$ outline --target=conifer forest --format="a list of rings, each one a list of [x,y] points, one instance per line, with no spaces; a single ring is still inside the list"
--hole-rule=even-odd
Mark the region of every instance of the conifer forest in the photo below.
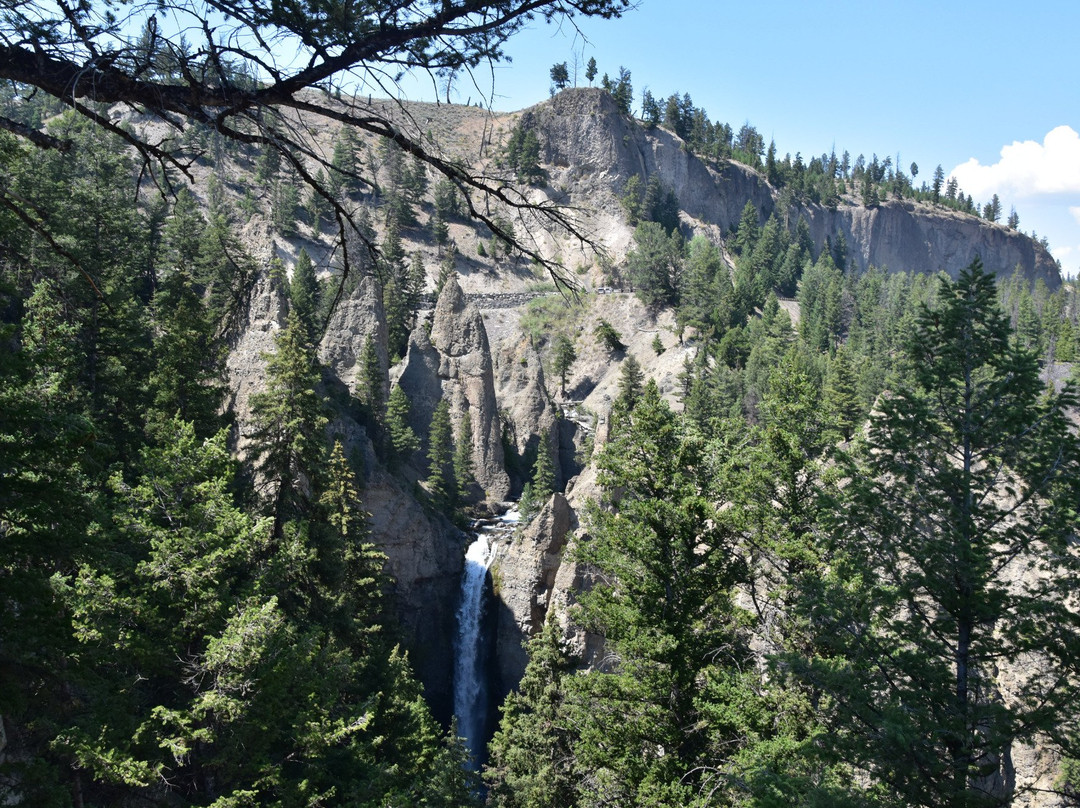
[[[683,91],[656,98],[625,65],[552,66],[550,99],[512,114],[449,100],[453,83],[498,62],[523,27],[633,14],[629,0],[214,1],[159,4],[14,1],[0,18],[0,567],[0,805],[60,808],[184,806],[923,808],[1057,808],[1080,803],[1080,290],[997,197],[978,201],[944,173],[859,154],[783,155],[751,125],[715,121]],[[391,101],[403,70],[425,73],[446,92],[440,103]]]

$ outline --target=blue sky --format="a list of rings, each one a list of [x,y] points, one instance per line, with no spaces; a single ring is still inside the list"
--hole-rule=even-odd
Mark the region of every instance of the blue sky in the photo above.
[[[768,139],[775,138],[780,153],[801,151],[805,157],[830,151],[899,156],[904,166],[917,162],[921,179],[930,177],[937,163],[957,175],[962,189],[982,203],[997,191],[1006,214],[1015,205],[1023,230],[1047,237],[1066,274],[1080,274],[1080,88],[1075,60],[1080,4],[1071,0],[1033,0],[1028,4],[990,0],[974,3],[951,0],[860,0],[700,2],[689,0],[643,0],[619,21],[583,20],[580,31],[538,23],[512,40],[508,50],[514,61],[495,69],[494,107],[501,110],[520,109],[547,98],[551,64],[580,59],[579,83],[584,85],[584,62],[595,56],[601,73],[617,74],[620,64],[631,70],[636,108],[646,86],[657,98],[684,91],[713,118],[738,126],[748,120]],[[462,85],[460,101],[480,96],[476,88]]]

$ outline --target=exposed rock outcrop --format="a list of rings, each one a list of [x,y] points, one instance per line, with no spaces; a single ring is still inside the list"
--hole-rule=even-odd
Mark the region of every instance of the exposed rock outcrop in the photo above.
[[[1029,280],[1043,280],[1049,288],[1056,289],[1061,283],[1060,272],[1054,259],[1042,245],[1023,234],[1000,225],[949,210],[906,202],[890,201],[876,207],[844,206],[831,210],[817,206],[808,206],[803,212],[816,244],[822,245],[826,238],[841,232],[847,244],[850,260],[860,271],[872,266],[895,270],[919,271],[931,273],[941,270],[955,277],[977,257],[981,258],[988,271],[1007,276],[1018,266]]]
[[[482,319],[475,305],[467,301],[458,283],[452,278],[445,285],[437,302],[429,338],[422,326],[414,330],[399,383],[410,399],[414,429],[421,435],[427,435],[432,413],[441,397],[449,400],[456,434],[461,432],[461,419],[471,417],[476,479],[489,499],[500,500],[507,498],[510,487],[504,464],[498,404],[495,394],[491,353]]]
[[[247,299],[243,316],[232,340],[226,362],[226,372],[230,396],[225,408],[233,413],[237,424],[237,449],[243,458],[249,442],[251,414],[249,401],[252,395],[264,389],[266,385],[266,357],[276,351],[275,338],[286,322],[288,303],[284,292],[269,273],[260,273]]]
[[[428,515],[398,480],[380,471],[368,434],[344,412],[337,413],[328,430],[345,445],[347,456],[359,459],[367,475],[362,493],[365,508],[372,514],[372,540],[387,556],[387,571],[392,580],[397,623],[414,667],[435,710],[447,718],[452,697],[452,639],[454,635],[453,603],[456,597],[463,563],[462,534],[445,521]],[[266,356],[276,350],[275,339],[285,322],[289,306],[283,291],[267,273],[258,277],[247,304],[245,321],[238,330],[227,360],[231,408],[238,422],[238,447],[242,455],[248,443],[251,394],[266,388]],[[370,277],[363,279],[349,298],[341,302],[320,345],[320,358],[328,367],[323,384],[355,389],[358,359],[366,339],[374,337],[383,368],[386,362],[386,326],[376,282]]]
[[[437,715],[448,720],[452,699],[453,641],[456,631],[454,604],[458,595],[464,560],[464,535],[444,520],[431,517],[396,479],[380,474],[363,491],[364,505],[372,515],[371,527],[373,540],[387,555],[399,625],[413,666]]]
[[[391,371],[411,401],[413,429],[426,441],[433,410],[441,399],[450,402],[455,434],[461,435],[462,418],[471,419],[476,477],[490,499],[501,500],[518,493],[524,475],[508,476],[502,442],[503,417],[510,422],[517,457],[530,455],[544,438],[557,446],[557,487],[570,483],[566,496],[555,494],[532,523],[522,528],[500,555],[492,572],[497,601],[497,693],[515,688],[527,661],[522,643],[539,630],[549,612],[559,620],[571,648],[588,668],[603,666],[603,641],[574,625],[570,615],[579,593],[592,586],[591,572],[567,551],[583,534],[577,518],[588,500],[600,497],[595,467],[580,469],[575,461],[576,431],[596,428],[598,443],[607,432],[606,415],[617,389],[620,363],[627,355],[638,358],[669,401],[677,399],[684,363],[693,357],[694,347],[682,342],[671,311],[648,311],[630,294],[597,295],[580,319],[575,344],[577,355],[565,392],[580,410],[580,424],[558,414],[564,396],[551,396],[538,352],[521,336],[520,315],[507,312],[543,292],[521,292],[483,299],[482,307],[500,310],[498,331],[488,329],[476,304],[466,299],[456,278],[445,283],[428,329],[421,324],[410,337],[406,361]],[[521,114],[521,124],[539,131],[550,187],[530,191],[536,200],[547,193],[580,206],[617,260],[632,238],[618,199],[630,177],[656,175],[679,196],[684,227],[720,240],[738,221],[748,200],[758,211],[762,222],[778,207],[779,195],[756,170],[731,162],[713,166],[687,152],[681,139],[661,128],[646,129],[618,111],[609,94],[592,89],[569,90]],[[366,476],[363,502],[372,515],[373,540],[387,555],[399,625],[414,666],[441,718],[449,714],[456,602],[463,563],[463,538],[444,520],[425,511],[404,482],[382,471],[364,428],[341,412],[330,429],[344,439],[351,457],[361,458]],[[808,203],[788,212],[805,218],[818,248],[842,234],[853,267],[957,273],[978,254],[992,271],[1009,274],[1015,267],[1055,288],[1061,283],[1055,263],[1041,244],[1006,228],[930,205],[888,201],[872,209],[843,202],[835,209]],[[382,373],[388,372],[386,323],[377,281],[368,275],[336,309],[319,346],[319,358],[328,368],[326,386],[355,391],[363,347],[374,338]],[[265,387],[265,353],[271,353],[288,308],[284,293],[266,274],[259,277],[227,362],[233,408],[240,426],[239,450],[245,450],[250,395]],[[1012,763],[1044,788],[1056,765],[1038,749],[1016,748]],[[627,348],[613,354],[591,335],[600,318],[614,323]],[[490,261],[471,277],[475,285],[503,283]],[[568,258],[569,247],[552,235],[540,249]],[[535,279],[527,270],[507,279],[507,289],[519,290]],[[600,271],[586,259],[580,270],[595,279]],[[1008,671],[1003,671],[1002,688],[1008,690]]]
[[[602,665],[603,639],[589,633],[573,622],[572,611],[579,594],[593,586],[592,569],[573,558],[572,545],[584,535],[578,516],[589,500],[600,500],[601,494],[595,466],[590,465],[569,482],[573,492],[566,495],[555,493],[532,521],[518,530],[509,545],[497,558],[493,571],[497,609],[496,647],[498,688],[502,695],[516,687],[527,663],[524,644],[541,629],[550,612],[561,627],[568,650],[587,669]]]
[[[378,282],[373,275],[364,275],[350,295],[339,302],[329,321],[319,347],[319,358],[351,392],[355,392],[361,355],[368,340],[374,339],[385,388],[388,363],[387,347],[388,343],[387,326]]]
[[[555,489],[561,489],[565,483],[565,476],[560,458],[558,437],[559,421],[557,408],[548,392],[540,356],[527,340],[519,339],[504,345],[495,355],[494,360],[500,408],[510,425],[511,431],[509,442],[521,466],[526,458],[535,457],[542,441],[547,441],[555,459]],[[519,468],[513,483],[513,494],[519,495],[523,484],[529,481],[524,478],[525,468]]]
[[[401,367],[397,382],[408,396],[410,407],[410,425],[417,435],[426,438],[433,413],[442,396],[442,385],[439,373],[441,358],[438,352],[432,345],[426,329],[422,326],[414,329],[410,336],[406,357]]]
[[[678,195],[680,206],[696,227],[711,226],[723,232],[737,225],[744,206],[751,201],[763,222],[776,208],[779,196],[760,173],[739,163],[727,162],[713,168],[684,148],[683,140],[661,128],[645,129],[619,111],[610,95],[594,87],[565,90],[551,100],[522,113],[521,124],[540,131],[544,160],[553,168],[552,184],[562,186],[588,200],[588,204],[610,213],[617,211],[617,199],[631,175],[647,177],[655,173]],[[1030,280],[1043,279],[1052,290],[1061,284],[1059,268],[1047,249],[1022,233],[944,208],[907,201],[886,203],[874,208],[843,203],[834,210],[812,202],[794,206],[787,215],[806,218],[819,251],[827,239],[843,234],[852,264],[861,271],[872,265],[895,271],[946,272],[954,277],[978,255],[988,270],[1009,276],[1018,265]]]
[[[555,587],[555,579],[560,566],[562,552],[574,518],[566,499],[562,494],[555,493],[532,521],[517,530],[509,546],[498,555],[492,572],[498,606],[496,658],[499,678],[497,690],[503,695],[518,685],[527,663],[524,643],[542,628]]]

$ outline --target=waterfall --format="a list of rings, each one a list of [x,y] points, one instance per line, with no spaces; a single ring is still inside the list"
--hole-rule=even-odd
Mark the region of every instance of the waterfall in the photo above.
[[[486,743],[486,724],[488,705],[482,634],[483,598],[487,572],[496,555],[498,537],[510,532],[518,520],[517,510],[505,514],[496,525],[482,527],[476,531],[474,540],[467,550],[461,584],[460,603],[457,612],[457,635],[455,644],[454,693],[454,713],[457,719],[458,734],[465,738],[469,752],[476,766],[480,764]]]

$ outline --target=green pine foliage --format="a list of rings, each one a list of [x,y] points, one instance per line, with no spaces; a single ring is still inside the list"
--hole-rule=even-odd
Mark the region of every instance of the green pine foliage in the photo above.
[[[323,464],[326,419],[322,397],[317,391],[320,375],[313,348],[307,337],[306,327],[295,310],[290,312],[286,326],[275,339],[276,352],[267,356],[267,380],[265,390],[253,395],[250,402],[255,430],[252,437],[255,466],[261,478],[264,500],[274,519],[274,535],[280,538],[287,520],[309,513],[312,505],[312,491]]]
[[[4,774],[22,784],[21,792],[28,803],[64,805],[73,783],[69,757],[51,747],[61,727],[65,727],[74,706],[63,690],[72,683],[71,663],[78,659],[68,611],[57,592],[56,578],[103,551],[98,531],[86,531],[87,524],[100,518],[99,490],[101,467],[97,460],[95,422],[85,407],[85,393],[76,382],[78,363],[78,326],[66,321],[53,284],[42,280],[26,302],[21,316],[0,326],[0,463],[0,532],[3,550],[0,556],[0,610],[4,639],[0,647],[0,705],[11,750],[24,749],[23,757],[7,756]],[[0,297],[7,309],[26,291],[7,284],[11,277],[5,270]],[[24,734],[21,740],[13,738],[13,728]]]
[[[842,346],[835,352],[830,362],[824,386],[822,403],[833,425],[836,437],[841,440],[851,440],[864,414],[858,395],[858,381],[846,347]]]
[[[202,436],[214,434],[220,426],[219,411],[224,394],[224,347],[215,335],[214,324],[186,268],[178,268],[163,280],[152,302],[158,333],[155,345],[157,364],[147,380],[153,399],[147,415],[147,422],[152,426],[178,415],[182,420],[193,422]]]
[[[471,499],[475,492],[479,487],[475,477],[474,442],[471,412],[467,410],[462,413],[460,430],[454,447],[453,466],[454,487],[458,494],[459,505]]]
[[[615,353],[624,351],[626,347],[621,340],[621,336],[611,324],[605,320],[601,320],[594,329],[594,334],[603,346],[611,353]]]
[[[1048,389],[1039,373],[1080,353],[1077,290],[1003,276],[998,285],[975,264],[956,280],[854,267],[843,233],[829,234],[819,254],[798,205],[912,200],[1000,218],[998,199],[979,206],[939,169],[920,189],[892,158],[782,155],[753,128],[712,123],[687,95],[642,95],[642,113],[720,170],[729,157],[760,169],[778,197],[773,213],[748,205],[733,232],[681,242],[678,201],[656,176],[629,179],[622,200],[636,235],[625,276],[649,305],[673,307],[679,335],[695,352],[683,367],[681,413],[672,412],[632,355],[623,359],[609,440],[597,461],[604,494],[583,520],[574,556],[594,584],[565,617],[604,643],[586,672],[568,654],[555,614],[530,644],[526,676],[506,702],[486,773],[489,804],[503,806],[1010,806],[1008,753],[1033,741],[1064,761],[1056,787],[1067,801],[1077,796],[1079,625],[1075,612],[1078,444],[1067,417],[1075,394]],[[70,115],[30,99],[12,114],[71,137],[70,153],[32,152],[0,133],[0,169],[7,198],[25,200],[31,221],[0,210],[0,709],[5,731],[0,791],[5,801],[31,805],[477,805],[480,787],[460,742],[440,731],[390,627],[396,606],[361,496],[355,439],[330,444],[314,344],[328,311],[308,255],[301,250],[288,290],[291,306],[242,441],[257,474],[244,476],[222,414],[224,345],[242,321],[258,272],[235,235],[224,172],[206,186],[206,210],[184,189],[170,206],[134,193],[135,168],[124,149]],[[326,182],[339,203],[380,203],[387,227],[377,263],[394,357],[403,356],[427,280],[420,254],[407,257],[400,235],[426,213],[428,170],[387,140],[375,160],[348,129],[338,131]],[[374,339],[365,340],[357,389],[386,469],[425,484],[434,505],[453,515],[475,495],[472,421],[466,412],[455,442],[447,403],[435,409],[425,465],[402,388],[388,390]],[[269,209],[277,232],[295,234],[298,199],[278,152],[226,153],[216,132],[192,126],[183,139],[216,160],[247,158],[267,185],[244,196],[243,210]],[[579,346],[540,303],[525,324],[564,388]],[[460,188],[445,180],[433,187],[429,224],[443,254],[436,291],[453,273],[449,224],[464,215]],[[556,489],[555,441],[543,437],[520,508],[527,519]],[[506,163],[522,182],[544,182],[538,133],[519,128],[511,136]],[[603,83],[625,113],[632,99],[629,70]],[[610,354],[626,350],[619,333],[603,320],[593,334]],[[1003,689],[996,676],[1002,660],[1025,660],[1024,675]],[[308,199],[308,222],[316,233],[332,211],[325,199]],[[359,182],[361,154],[384,188]],[[284,267],[270,266],[271,285],[284,292]],[[484,241],[478,247],[500,258],[505,247]]]
[[[392,362],[396,362],[405,356],[408,346],[409,335],[415,324],[426,282],[426,275],[421,254],[415,253],[407,263],[397,226],[390,226],[387,231],[377,269],[382,286],[383,306],[387,321],[389,354]]]
[[[737,255],[742,256],[751,254],[755,246],[760,233],[758,212],[752,201],[748,201],[743,209],[736,232],[733,247]]]
[[[620,65],[618,78],[613,80],[605,73],[600,84],[604,90],[611,94],[617,108],[624,115],[630,115],[633,98],[633,91],[630,71]]]
[[[200,243],[194,278],[199,286],[206,289],[206,303],[211,319],[218,324],[218,333],[231,333],[238,327],[249,294],[258,276],[254,263],[239,242],[225,213],[212,212]]]
[[[271,520],[253,520],[234,506],[229,492],[232,469],[223,433],[207,443],[197,439],[190,426],[176,419],[165,442],[144,452],[142,476],[129,485],[114,476],[116,545],[126,552],[80,568],[65,591],[82,653],[94,666],[79,686],[94,695],[94,710],[81,712],[57,744],[92,780],[151,797],[164,777],[175,797],[221,804],[305,802],[311,795],[341,795],[354,804],[371,804],[395,794],[423,794],[435,779],[436,731],[401,658],[381,625],[382,556],[371,547],[354,479],[338,443],[331,457],[315,520],[287,522],[280,541],[273,541]]]
[[[767,805],[840,805],[846,775],[842,763],[822,761],[813,753],[827,729],[814,706],[818,694],[789,680],[786,658],[791,653],[814,653],[813,615],[802,611],[802,593],[828,570],[821,550],[828,517],[825,504],[835,491],[835,475],[829,472],[830,423],[820,404],[819,385],[807,356],[794,346],[779,360],[778,371],[770,376],[759,406],[759,424],[749,425],[740,419],[727,419],[707,448],[713,497],[723,504],[728,526],[737,533],[744,560],[754,576],[752,604],[758,642],[770,664],[767,675],[771,684],[750,712],[748,737],[755,739],[740,756],[739,764],[746,767],[746,795]],[[767,726],[769,715],[784,716],[783,722]]]
[[[570,369],[577,358],[574,342],[566,335],[560,333],[555,339],[552,349],[552,369],[558,377],[560,384],[559,389],[562,396],[566,396],[566,382]]]
[[[206,228],[206,221],[198,207],[197,201],[188,189],[184,188],[178,192],[171,215],[164,224],[162,231],[163,264],[176,270],[192,271],[198,259],[201,240]]]
[[[1000,751],[1036,732],[1067,754],[1078,722],[1066,667],[1080,635],[1067,595],[1075,561],[1061,549],[1075,525],[1077,442],[1063,419],[1073,393],[1049,396],[1039,381],[1033,352],[1045,344],[1013,331],[997,309],[994,282],[975,265],[955,281],[872,271],[855,279],[837,272],[830,253],[818,263],[829,283],[807,298],[811,322],[798,335],[776,296],[717,344],[708,340],[686,370],[685,416],[667,411],[653,382],[643,386],[627,365],[609,442],[598,461],[608,499],[591,512],[577,557],[596,573],[572,620],[605,638],[605,656],[587,674],[562,675],[563,656],[549,628],[530,648],[533,661],[520,694],[508,701],[487,776],[494,804],[770,805],[1008,805],[1012,798],[983,792],[988,777],[1002,777]],[[1007,705],[985,697],[1004,646],[1009,659],[1033,653],[1046,663],[1023,681],[1024,697]],[[1048,292],[1014,287],[1016,321],[1068,322]],[[1025,571],[1022,587],[1001,576],[1012,564]],[[750,634],[768,664],[751,665]],[[745,612],[736,607],[731,592],[746,586]],[[859,428],[872,404],[876,408],[866,437]],[[708,645],[722,654],[692,650],[712,630]]]
[[[819,260],[805,271],[799,292],[800,312],[800,331],[803,342],[816,351],[826,351],[833,347],[840,337],[843,329],[841,305],[843,290],[843,277],[828,254],[823,252]]]
[[[658,174],[650,175],[643,189],[639,175],[634,174],[627,181],[619,200],[630,224],[636,226],[644,222],[651,222],[661,226],[665,236],[671,236],[679,227],[679,201],[672,190],[664,186]]]
[[[573,674],[573,661],[562,648],[559,626],[550,616],[540,633],[530,640],[527,647],[529,662],[517,690],[509,694],[503,704],[500,727],[489,747],[491,759],[483,775],[490,788],[487,804],[501,808],[541,808],[545,806],[571,806],[576,804],[583,773],[576,770],[573,746],[574,732],[566,720],[567,685]]]
[[[342,125],[335,134],[329,179],[329,188],[333,196],[339,201],[345,196],[360,192],[364,187],[360,175],[360,161],[357,154],[358,143],[352,127]]]
[[[658,174],[654,173],[647,179],[642,204],[642,217],[647,220],[659,224],[663,229],[666,235],[671,236],[679,227],[679,201],[673,190],[664,185]]]
[[[622,194],[619,198],[629,224],[636,227],[639,223],[641,218],[643,201],[643,191],[639,174],[632,174],[626,182]]]
[[[415,208],[421,206],[429,185],[426,164],[420,159],[413,155],[404,171],[403,180],[404,192],[409,205]]]
[[[587,64],[585,76],[587,80],[591,85],[597,74],[598,69],[595,57],[590,57],[589,61]]]
[[[385,374],[379,358],[375,334],[370,334],[365,342],[359,359],[360,371],[357,382],[357,397],[363,406],[368,423],[375,430],[381,429],[386,419],[387,401],[385,391]]]
[[[770,295],[760,316],[751,320],[744,332],[750,349],[745,359],[743,374],[743,405],[751,416],[759,407],[766,394],[773,377],[781,366],[782,360],[790,351],[795,339],[789,316],[780,308],[775,296]]]
[[[547,175],[540,165],[541,145],[536,130],[532,128],[526,128],[519,123],[511,133],[504,150],[503,161],[508,168],[514,171],[519,182],[534,185],[540,184],[545,180]]]
[[[676,232],[668,233],[661,223],[646,221],[638,225],[634,232],[635,248],[627,256],[627,273],[638,297],[646,306],[673,305],[678,302],[682,284],[685,247],[681,236]]]
[[[836,757],[861,766],[899,800],[908,805],[1005,804],[982,788],[986,778],[1001,772],[1000,750],[1039,731],[1058,732],[1075,722],[1076,690],[1060,665],[1080,647],[1080,629],[1067,604],[1076,557],[1061,551],[1075,527],[1074,503],[1080,448],[1066,421],[1065,408],[1074,404],[1072,391],[1048,397],[1039,378],[1035,356],[1010,338],[1008,323],[997,306],[993,280],[976,261],[955,280],[941,280],[937,307],[922,307],[907,345],[908,380],[881,400],[871,422],[866,451],[853,456],[844,471],[850,482],[837,506],[835,527],[829,545],[832,573],[806,593],[829,617],[819,625],[821,650],[801,665],[802,678],[828,695],[833,705],[825,719],[836,728],[823,748]],[[1016,699],[1005,703],[988,697],[997,660],[1031,653],[1043,660],[1017,686]],[[1009,579],[1023,570],[1043,571],[1020,582]]]
[[[618,393],[613,404],[613,409],[621,413],[627,413],[632,411],[642,396],[644,384],[644,372],[639,361],[631,354],[621,363],[618,385]]]
[[[209,785],[197,772],[215,767],[219,773],[214,789],[219,796],[231,795],[262,764],[259,755],[265,748],[236,710],[245,699],[229,685],[231,677],[254,676],[261,679],[271,668],[258,666],[275,627],[280,627],[274,602],[251,597],[251,561],[265,545],[270,525],[257,522],[234,507],[229,490],[233,467],[225,447],[225,433],[205,442],[197,438],[191,424],[175,418],[161,429],[161,444],[147,446],[140,459],[140,473],[129,483],[118,473],[109,480],[116,500],[111,509],[110,541],[115,552],[84,562],[67,582],[64,593],[71,611],[73,631],[92,670],[79,684],[94,693],[92,710],[78,715],[60,739],[63,748],[92,781],[149,790],[158,778],[172,768],[184,793]],[[252,697],[244,706],[251,716],[266,712],[275,696],[268,690],[266,699]],[[232,742],[252,743],[250,768],[237,757]],[[242,624],[265,627],[267,633],[254,633],[246,643],[235,634]],[[220,654],[234,641],[235,663]],[[120,680],[132,685],[110,690]],[[196,683],[205,677],[205,693]]]
[[[330,201],[314,187],[309,192],[304,207],[308,223],[316,236],[321,233],[325,222],[329,221],[333,215],[333,207]],[[324,169],[320,168],[315,177],[318,188],[330,189],[332,185]]]
[[[435,408],[429,428],[428,449],[428,475],[426,480],[428,492],[435,507],[447,514],[452,513],[457,501],[457,490],[453,464],[453,436],[449,405],[448,401],[442,399]]]
[[[691,327],[702,333],[726,330],[731,324],[733,288],[729,273],[716,246],[702,236],[696,236],[689,242],[680,291],[680,304],[675,313],[680,330]]]
[[[418,251],[412,255],[405,278],[405,303],[408,313],[408,322],[410,329],[415,326],[417,317],[427,285],[427,276],[422,254]]]
[[[552,84],[551,87],[551,95],[567,87],[570,81],[568,68],[566,62],[561,62],[552,66],[549,72]]]
[[[274,183],[271,189],[271,222],[275,231],[285,237],[293,237],[297,235],[297,219],[300,207],[300,192],[296,184],[292,181],[286,179]]]
[[[398,470],[403,465],[408,463],[420,447],[418,438],[410,425],[410,405],[408,397],[400,386],[395,385],[388,398],[386,418],[386,429],[389,438],[391,451],[390,463],[391,469]]]
[[[536,450],[536,455],[531,479],[524,487],[519,503],[519,511],[523,520],[527,522],[532,520],[547,503],[555,489],[556,477],[555,458],[553,442],[554,436],[541,435]]]
[[[383,285],[383,305],[387,320],[388,342],[392,362],[396,363],[404,356],[407,349],[409,330],[409,313],[406,303],[406,291],[402,286],[399,277],[390,276]]]
[[[328,460],[324,483],[319,494],[317,516],[310,526],[314,579],[312,608],[343,643],[362,651],[370,650],[370,636],[379,632],[382,619],[382,592],[387,583],[382,572],[387,557],[370,542],[369,514],[364,511],[358,492],[356,477],[346,457],[340,441],[335,441]]]
[[[736,709],[738,702],[754,698],[738,669],[750,653],[731,600],[734,586],[746,574],[732,532],[700,485],[695,469],[702,461],[701,444],[685,433],[679,420],[661,400],[656,385],[650,381],[626,422],[598,459],[604,485],[617,494],[609,508],[596,508],[588,514],[588,537],[579,550],[579,558],[601,571],[594,588],[582,594],[580,618],[586,627],[604,636],[612,661],[606,672],[588,676],[574,684],[580,693],[570,711],[576,736],[575,765],[590,775],[581,780],[582,805],[604,798],[619,804],[690,805],[715,768],[732,762],[747,737],[738,726],[723,727],[707,720],[706,706],[717,715]],[[618,709],[619,704],[634,704],[633,710]]]
[[[294,266],[289,287],[289,296],[292,309],[296,311],[307,332],[308,339],[316,343],[320,335],[322,325],[319,321],[319,315],[322,309],[321,292],[314,265],[306,249],[301,248]]]
[[[437,277],[433,294],[433,298],[437,301],[447,281],[457,276],[455,268],[457,259],[457,253],[456,248],[452,247],[447,250],[439,264],[439,272]]]
[[[4,260],[0,265],[0,587],[0,712],[4,722],[3,799],[24,805],[293,805],[310,804],[467,806],[476,804],[477,782],[460,767],[465,755],[457,741],[443,738],[388,624],[384,557],[373,547],[354,472],[340,444],[328,453],[317,366],[307,331],[294,309],[267,364],[268,388],[251,399],[254,421],[251,450],[268,500],[266,515],[249,506],[256,494],[230,453],[230,435],[221,429],[222,340],[254,277],[219,207],[206,221],[189,195],[181,192],[169,217],[161,207],[139,211],[124,150],[72,121],[73,151],[67,155],[23,152],[0,137],[5,180],[61,228],[66,256],[18,219],[0,215]]]
[[[457,186],[449,178],[443,178],[436,182],[433,191],[433,199],[435,211],[446,223],[463,217],[463,203]]]

